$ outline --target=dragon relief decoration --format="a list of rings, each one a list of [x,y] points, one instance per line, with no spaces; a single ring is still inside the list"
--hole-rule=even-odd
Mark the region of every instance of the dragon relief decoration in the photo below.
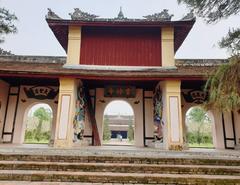
[[[154,110],[154,123],[155,127],[154,132],[154,141],[161,140],[159,141],[163,142],[163,123],[162,119],[163,113],[163,105],[162,96],[162,92],[160,88],[160,86],[158,86],[155,91],[154,94],[153,98]]]
[[[171,18],[175,15],[169,14],[167,9],[164,9],[162,12],[153,14],[151,15],[143,16],[146,20],[151,21],[171,21]]]
[[[86,12],[81,11],[79,8],[74,8],[74,12],[73,13],[69,13],[69,16],[70,14],[72,20],[92,20],[98,18],[96,17],[100,17],[99,16],[92,14],[90,14]]]
[[[74,118],[73,127],[74,131],[74,135],[73,142],[77,142],[81,140],[83,140],[84,131],[85,125],[85,112],[86,106],[85,101],[86,103],[84,92],[84,90],[82,86],[79,86],[77,92],[76,109]]]
[[[53,19],[58,20],[63,18],[60,17],[54,12],[49,8],[48,7],[48,12],[46,16],[46,19]]]

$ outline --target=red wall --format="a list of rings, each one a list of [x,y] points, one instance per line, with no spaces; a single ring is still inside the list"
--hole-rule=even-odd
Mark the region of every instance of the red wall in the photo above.
[[[132,28],[106,27],[102,28],[96,27],[83,27],[82,31],[81,50],[81,54],[80,61],[81,64],[96,65],[108,65],[131,66],[161,66],[161,35],[160,28]]]

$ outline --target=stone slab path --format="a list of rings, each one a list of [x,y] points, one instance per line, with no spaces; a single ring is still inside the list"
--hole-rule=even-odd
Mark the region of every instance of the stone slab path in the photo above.
[[[128,146],[93,146],[74,148],[57,149],[52,147],[48,147],[47,145],[26,145],[0,144],[0,154],[18,154],[41,155],[50,155],[83,156],[111,156],[118,157],[116,156],[135,157],[146,157],[157,158],[161,157],[162,158],[166,157],[183,158],[214,158],[219,159],[217,158],[224,159],[240,159],[240,150],[225,150],[203,149],[193,149],[181,151],[171,151],[161,150],[156,148],[152,148]]]

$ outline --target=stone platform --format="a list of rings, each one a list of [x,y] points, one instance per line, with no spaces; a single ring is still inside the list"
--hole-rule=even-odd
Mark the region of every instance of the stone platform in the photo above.
[[[213,185],[215,184],[240,185],[240,151],[217,150],[201,149],[194,149],[180,152],[174,151],[167,151],[150,148],[142,148],[121,146],[86,147],[67,149],[56,149],[41,145],[1,145],[0,150],[0,185],[11,185],[15,184],[22,185],[28,184],[33,185],[66,185],[75,184],[100,185],[104,184],[109,185],[126,184],[146,184],[197,185]]]
[[[222,150],[199,148],[192,148],[188,150],[178,151],[171,151],[163,150],[155,148],[128,146],[86,146],[71,148],[64,148],[62,149],[50,147],[48,145],[36,144],[24,144],[20,145],[10,144],[0,144],[0,154],[24,154],[35,155],[33,154],[40,155],[59,155],[82,156],[110,156],[119,157],[123,156],[134,157],[146,157],[155,158],[162,157],[191,158],[224,158],[228,159],[231,158],[240,160],[240,150]]]

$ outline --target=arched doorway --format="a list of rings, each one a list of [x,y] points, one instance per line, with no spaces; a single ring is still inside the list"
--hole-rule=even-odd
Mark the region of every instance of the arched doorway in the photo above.
[[[134,145],[135,137],[135,127],[134,116],[134,112],[130,104],[125,101],[121,100],[114,100],[107,105],[104,111],[103,122],[103,136],[102,140],[104,145]]]
[[[52,109],[48,104],[42,103],[32,105],[25,114],[24,124],[24,141],[22,141],[26,144],[47,144],[50,142],[51,136],[52,121],[53,117],[53,113]]]
[[[196,106],[188,109],[186,113],[185,121],[186,131],[186,141],[188,145],[189,148],[214,148],[214,144],[213,139],[214,141],[214,136],[213,131],[214,121],[210,112],[205,111],[202,107]]]

